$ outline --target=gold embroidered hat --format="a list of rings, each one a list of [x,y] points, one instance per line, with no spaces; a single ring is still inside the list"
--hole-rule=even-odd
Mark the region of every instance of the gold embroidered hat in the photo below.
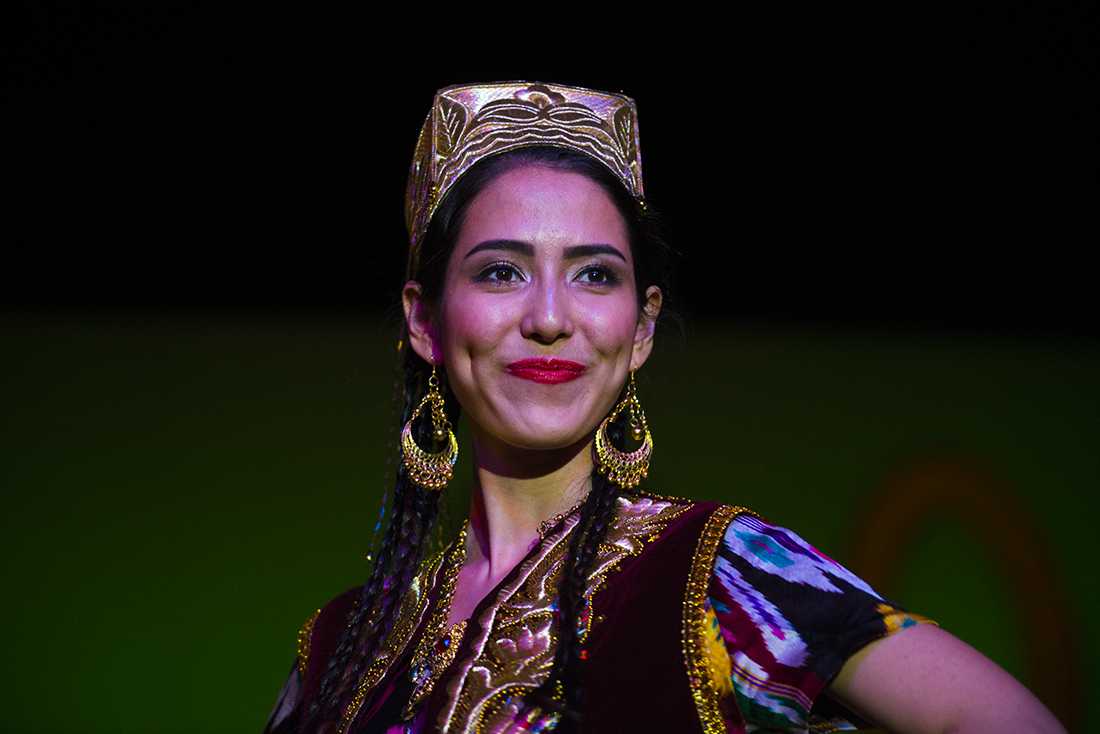
[[[609,168],[644,207],[644,199],[636,103],[625,95],[557,84],[519,81],[448,86],[438,91],[419,135],[412,162],[406,192],[405,215],[410,241],[407,278],[413,278],[418,270],[421,241],[440,202],[463,173],[484,158],[523,146],[548,145],[572,149],[596,158]]]

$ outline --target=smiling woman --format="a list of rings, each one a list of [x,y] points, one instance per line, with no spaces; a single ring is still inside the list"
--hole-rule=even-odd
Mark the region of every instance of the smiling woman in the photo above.
[[[832,731],[871,721],[901,731],[1059,730],[1056,722],[1023,687],[929,619],[907,612],[790,530],[772,524],[744,507],[656,494],[644,488],[654,441],[634,378],[652,353],[657,322],[668,314],[670,256],[643,195],[636,110],[629,97],[560,85],[510,82],[449,87],[438,92],[416,147],[405,208],[411,248],[402,299],[405,321],[400,343],[405,377],[401,454],[385,534],[368,581],[327,603],[299,632],[299,654],[268,723],[267,732],[668,731]],[[443,548],[432,549],[430,539],[459,449],[452,428],[463,414],[469,424],[474,467],[469,518]]]
[[[592,431],[613,406],[628,372],[639,369],[649,355],[663,292],[656,284],[647,287],[644,312],[636,295],[632,249],[623,216],[603,187],[583,174],[553,168],[526,153],[496,157],[495,177],[468,203],[438,297],[427,296],[414,280],[404,291],[412,347],[426,362],[445,364],[449,383],[469,419],[480,459],[526,464],[512,449],[557,451],[565,448],[582,476],[592,471],[577,443],[590,441]],[[561,492],[549,481],[542,483],[551,510]]]

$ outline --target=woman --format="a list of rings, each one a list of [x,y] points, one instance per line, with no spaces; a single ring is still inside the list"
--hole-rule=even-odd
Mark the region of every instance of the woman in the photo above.
[[[438,92],[415,151],[405,209],[411,247],[403,298],[405,393],[400,461],[386,534],[368,582],[332,600],[300,631],[299,656],[268,724],[268,732],[543,731],[830,731],[863,720],[898,731],[1062,731],[1053,716],[1011,676],[926,618],[907,613],[789,530],[771,524],[745,508],[653,494],[642,489],[653,442],[634,377],[648,360],[668,289],[665,251],[644,203],[635,104],[625,96],[558,85],[513,82],[449,87]],[[441,553],[427,551],[458,449],[452,428],[462,411],[469,422],[475,468],[469,519]]]

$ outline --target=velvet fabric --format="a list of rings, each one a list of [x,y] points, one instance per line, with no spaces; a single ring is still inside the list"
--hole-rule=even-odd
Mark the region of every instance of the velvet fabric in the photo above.
[[[588,647],[590,656],[584,669],[585,731],[598,732],[632,731],[702,732],[702,728],[692,695],[684,657],[682,633],[686,586],[698,538],[705,522],[720,502],[696,502],[669,524],[656,541],[648,543],[640,555],[627,559],[596,595],[593,603],[594,613],[605,618],[593,627]],[[731,728],[741,725],[735,708],[726,710]]]
[[[585,732],[631,730],[701,731],[684,659],[682,634],[684,607],[684,591],[700,532],[708,516],[721,503],[681,501],[681,510],[654,538],[645,540],[638,555],[626,555],[593,596],[593,622],[586,645],[589,657],[583,669]],[[295,714],[302,719],[319,690],[321,681],[360,590],[357,586],[327,603],[312,625],[307,665]],[[426,621],[426,614],[400,656],[366,698],[351,732],[386,732],[396,723],[409,692],[408,667],[412,651]],[[436,731],[438,713],[447,701],[454,666],[450,666],[423,704],[411,731]],[[497,594],[491,591],[471,616],[475,620]],[[441,584],[435,583],[428,594],[428,609],[434,605]],[[456,660],[470,654],[468,633],[459,649]],[[520,570],[521,562],[499,585],[504,586]],[[285,731],[297,730],[285,723]]]

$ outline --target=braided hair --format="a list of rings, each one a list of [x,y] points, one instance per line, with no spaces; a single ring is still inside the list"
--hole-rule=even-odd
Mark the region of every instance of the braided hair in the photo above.
[[[336,716],[396,621],[399,603],[424,558],[442,547],[440,493],[424,489],[409,480],[394,437],[389,453],[396,472],[386,528],[367,582],[363,586],[305,718],[304,731]],[[446,268],[470,203],[495,177],[520,166],[537,165],[585,175],[605,189],[626,223],[634,261],[639,310],[645,308],[645,287],[659,285],[667,305],[674,252],[660,235],[660,217],[637,203],[614,174],[596,159],[571,150],[549,146],[530,146],[491,156],[467,170],[442,200],[424,235],[418,279],[425,301],[439,302]],[[529,698],[531,704],[563,714],[561,730],[579,725],[583,703],[580,670],[585,654],[578,630],[588,576],[615,516],[619,488],[593,468],[590,492],[582,507],[580,519],[571,536],[559,591],[559,642],[549,677]],[[394,395],[400,401],[399,420],[390,435],[396,437],[426,391],[430,367],[407,347],[399,360]],[[440,380],[447,415],[456,427],[461,410],[443,370]],[[436,451],[426,410],[412,428],[417,444]],[[626,430],[618,423],[608,429],[613,443],[622,446]],[[661,319],[679,320],[667,307],[661,309]],[[401,318],[401,343],[408,343],[407,326]],[[388,507],[384,496],[376,534]]]

